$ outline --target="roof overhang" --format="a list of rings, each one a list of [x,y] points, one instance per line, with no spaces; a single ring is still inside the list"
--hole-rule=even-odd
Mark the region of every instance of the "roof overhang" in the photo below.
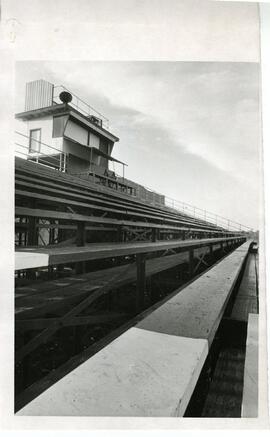
[[[127,164],[109,155],[95,147],[84,145],[71,138],[67,136],[64,136],[64,140],[65,139],[74,143],[77,145],[89,150],[90,155],[92,150],[93,151],[99,156],[101,156],[111,161],[113,161],[121,164],[125,166],[129,166]]]
[[[27,121],[43,117],[49,115],[65,115],[70,113],[69,107],[65,104],[60,104],[58,105],[54,105],[47,107],[26,111],[19,113],[15,114],[15,118],[23,121]]]
[[[67,104],[57,104],[47,107],[41,108],[23,112],[15,114],[15,118],[23,121],[27,121],[40,118],[46,116],[50,115],[54,116],[58,115],[69,115],[71,119],[79,124],[84,127],[100,135],[113,142],[119,141],[119,138],[114,135],[107,130],[93,122],[86,116],[82,114],[77,110],[71,106]]]

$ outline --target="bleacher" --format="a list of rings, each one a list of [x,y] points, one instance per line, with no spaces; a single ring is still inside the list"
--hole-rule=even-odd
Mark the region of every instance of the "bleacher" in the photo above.
[[[157,207],[121,192],[117,192],[104,186],[95,184],[90,181],[54,170],[50,168],[18,158],[16,158],[15,167],[15,197],[17,224],[17,230],[22,233],[28,231],[28,221],[18,219],[31,217],[41,220],[35,221],[35,229],[33,237],[30,241],[30,245],[38,245],[38,239],[37,230],[48,228],[53,229],[61,229],[62,241],[66,238],[68,230],[74,229],[74,224],[81,229],[81,234],[85,232],[85,226],[91,226],[95,232],[104,231],[104,227],[109,228],[106,241],[113,241],[139,240],[150,240],[155,241],[160,239],[177,238],[200,238],[232,235],[233,233],[215,225],[198,219],[164,206]],[[77,244],[84,244],[82,235],[77,238]],[[112,231],[116,237],[112,237]],[[61,242],[59,237],[57,243]]]

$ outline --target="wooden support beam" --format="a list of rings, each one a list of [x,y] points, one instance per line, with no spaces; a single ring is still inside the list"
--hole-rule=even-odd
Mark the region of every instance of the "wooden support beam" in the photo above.
[[[40,256],[46,254],[48,257],[43,266],[60,264],[72,262],[76,262],[94,259],[101,259],[105,258],[129,255],[134,255],[140,253],[149,253],[179,248],[188,250],[190,248],[197,248],[211,244],[220,244],[221,240],[219,239],[199,239],[195,240],[175,240],[151,242],[146,242],[110,243],[103,243],[89,244],[79,248],[74,246],[67,248],[56,247],[28,249],[29,248],[17,249],[16,255],[18,255],[16,269],[18,270],[32,267],[28,262],[28,256],[31,257],[36,253]],[[24,257],[19,258],[22,251]]]
[[[78,222],[77,227],[77,246],[84,246],[85,244],[86,237],[85,222]]]
[[[37,217],[29,217],[28,220],[28,245],[30,246],[34,246],[38,244],[38,234],[36,228]]]
[[[205,253],[200,256],[198,256],[198,261],[195,268],[194,267],[194,272],[195,274],[202,263],[207,267],[209,267],[209,265],[204,259],[206,255],[206,253]]]
[[[123,227],[119,225],[118,227],[117,225],[117,241],[122,242],[123,236]]]
[[[151,237],[152,242],[155,242],[157,239],[157,230],[156,228],[152,228],[152,232]]]
[[[16,362],[20,361],[26,356],[40,345],[44,343],[59,329],[64,325],[67,320],[70,320],[80,313],[94,302],[99,298],[104,295],[121,276],[123,273],[122,271],[120,274],[116,274],[112,279],[110,283],[105,284],[104,286],[93,292],[84,299],[78,304],[65,314],[56,321],[52,323],[49,327],[45,329],[39,334],[22,347],[16,353]],[[129,263],[125,272],[129,270],[134,265]]]
[[[142,310],[143,309],[144,301],[144,297],[146,286],[145,264],[145,254],[139,254],[136,256],[137,274],[137,282],[136,303],[136,308],[138,312]]]
[[[77,316],[63,322],[62,326],[71,326],[92,325],[96,325],[109,323],[118,319],[126,318],[126,313],[117,313],[113,312],[105,314],[104,313],[92,315],[82,316]],[[59,319],[59,317],[55,318],[49,318],[27,319],[20,319],[16,321],[16,330],[20,331],[20,332],[24,331],[33,330],[40,330],[44,329],[48,327],[53,323],[57,322]]]
[[[189,249],[189,272],[190,276],[193,275],[194,271],[194,249]]]

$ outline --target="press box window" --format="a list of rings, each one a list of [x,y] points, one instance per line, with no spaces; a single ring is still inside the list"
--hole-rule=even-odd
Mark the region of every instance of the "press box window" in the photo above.
[[[41,140],[41,129],[32,129],[34,130],[30,130],[29,150],[29,153],[33,153],[37,152],[38,153],[40,152]]]

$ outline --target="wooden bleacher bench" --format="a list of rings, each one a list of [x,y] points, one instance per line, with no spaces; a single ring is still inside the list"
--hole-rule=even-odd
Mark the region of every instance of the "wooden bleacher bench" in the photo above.
[[[15,254],[15,268],[16,270],[33,268],[30,261],[33,259],[33,254],[38,259],[44,256],[44,261],[43,266],[55,265],[59,264],[79,262],[94,259],[103,259],[112,257],[133,255],[143,253],[151,253],[170,249],[187,247],[192,248],[198,248],[210,244],[227,241],[234,240],[234,237],[228,238],[220,238],[185,240],[175,240],[152,242],[140,242],[118,243],[94,243],[83,246],[51,247],[18,247]],[[86,219],[76,214],[77,221]],[[27,256],[29,254],[29,260]]]
[[[170,208],[162,207],[154,207],[141,202],[138,199],[123,197],[120,192],[113,196],[112,193],[100,192],[99,188],[94,184],[88,183],[88,181],[65,174],[33,164],[33,166],[26,166],[23,160],[16,160],[16,168],[17,184],[22,185],[24,177],[30,177],[35,184],[39,181],[39,184],[47,185],[53,187],[55,184],[62,185],[62,192],[64,189],[68,195],[71,185],[78,193],[79,187],[83,192],[80,194],[89,195],[91,191],[91,196],[96,195],[96,199],[99,194],[103,197],[102,201],[108,201],[109,199],[113,199],[114,204],[121,202],[123,206],[137,207],[142,212],[149,213],[153,212],[158,213],[158,218],[169,218],[169,217],[188,222],[191,224],[189,225],[196,224],[202,226],[203,228],[215,231],[219,228],[213,225],[207,224],[204,221],[192,218],[185,214],[172,212]],[[30,187],[33,193],[32,187]],[[52,180],[52,175],[53,177],[53,183]]]
[[[136,282],[137,274],[135,263],[131,269],[126,272],[126,265],[119,266],[79,275],[43,282],[33,283],[28,288],[27,286],[17,287],[15,296],[16,304],[15,313],[19,318],[32,316],[38,313],[39,315],[44,314],[48,311],[48,307],[52,307],[56,310],[55,306],[60,307],[71,298],[76,297],[80,298],[82,294],[88,293],[95,289],[99,288],[107,282],[109,283],[112,277],[118,274],[122,273],[118,280],[112,286],[116,288],[132,282]],[[146,265],[146,277],[150,276],[184,263],[188,262],[188,252],[178,254],[170,255],[147,260]],[[196,258],[207,252],[207,248],[202,247],[194,251],[194,257]]]
[[[72,193],[54,189],[46,186],[41,186],[37,184],[31,184],[28,182],[23,182],[17,179],[16,185],[24,188],[24,190],[16,188],[16,195],[18,196],[31,198],[31,197],[43,200],[51,201],[53,203],[66,203],[92,209],[115,213],[116,214],[127,214],[140,217],[145,217],[149,219],[159,220],[177,223],[184,223],[192,227],[196,225],[191,221],[184,219],[173,220],[169,214],[157,214],[153,215],[153,213],[149,214],[149,211],[142,209],[132,207],[134,206],[122,205],[115,205],[115,203],[103,201],[86,196],[77,194],[72,195]],[[46,193],[58,194],[58,196],[49,196],[40,192],[43,191]],[[213,229],[202,225],[200,229],[211,230]],[[79,202],[73,199],[82,199],[87,202]],[[114,206],[113,208],[108,208],[106,204]],[[39,192],[33,192],[34,189]],[[215,233],[218,230],[214,229]]]

